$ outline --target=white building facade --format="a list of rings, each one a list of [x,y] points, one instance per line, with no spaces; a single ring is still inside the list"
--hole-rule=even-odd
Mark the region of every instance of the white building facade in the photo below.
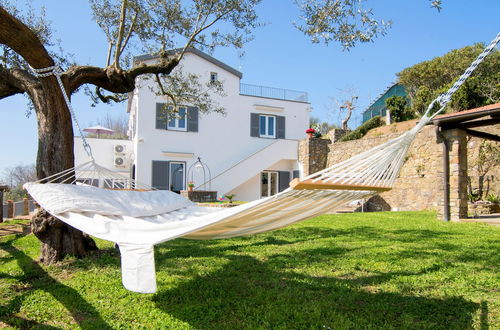
[[[188,103],[179,107],[179,118],[167,120],[161,110],[169,105],[169,98],[154,94],[154,80],[144,80],[138,81],[136,90],[131,94],[128,105],[130,132],[130,141],[117,140],[91,139],[91,143],[97,162],[104,166],[127,174],[138,181],[156,188],[176,191],[185,190],[188,182],[193,182],[197,189],[217,191],[218,195],[235,194],[235,199],[248,201],[272,195],[287,188],[290,180],[300,175],[300,166],[298,162],[298,141],[304,138],[305,131],[309,126],[310,105],[306,93],[273,88],[241,84],[241,73],[208,55],[192,48],[185,55],[181,62],[182,73],[192,73],[198,75],[200,83],[205,83],[215,79],[223,83],[225,96],[214,96],[219,105],[225,109],[225,115],[214,113],[203,114]],[[76,164],[84,161],[85,156],[80,148],[75,147]],[[208,168],[204,175],[198,166],[193,166],[199,157]],[[136,59],[146,63],[157,60],[150,56],[143,56]],[[123,162],[116,160],[123,157]]]

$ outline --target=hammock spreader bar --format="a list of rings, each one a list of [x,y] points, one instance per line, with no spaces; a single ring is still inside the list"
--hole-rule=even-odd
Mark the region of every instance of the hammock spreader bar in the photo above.
[[[346,184],[334,183],[326,182],[321,180],[315,181],[311,179],[302,181],[297,178],[290,182],[290,188],[297,190],[306,190],[323,189],[340,190],[361,191],[365,191],[382,192],[391,190],[391,187],[372,186],[362,185]]]

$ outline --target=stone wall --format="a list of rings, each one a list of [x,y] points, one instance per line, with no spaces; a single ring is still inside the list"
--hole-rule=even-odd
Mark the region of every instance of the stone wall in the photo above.
[[[299,161],[303,166],[303,176],[307,176],[320,170],[326,168],[329,151],[328,147],[331,143],[330,139],[313,138],[310,138],[300,141],[299,146]]]
[[[188,191],[183,190],[180,195],[194,202],[216,202],[217,200],[217,192],[215,191],[204,191],[200,190]]]
[[[441,209],[443,197],[443,189],[442,185],[443,171],[441,156],[442,151],[441,147],[437,142],[434,127],[427,126],[418,135],[410,149],[403,167],[393,189],[391,191],[380,194],[380,198],[385,202],[384,210],[388,207],[393,210],[406,210]],[[372,137],[366,137],[362,139],[332,144],[330,148],[330,152],[328,156],[327,167],[332,165],[385,142],[398,136],[399,132]]]
[[[346,130],[338,128],[336,128],[331,130],[327,133],[327,137],[331,140],[332,143],[336,143],[337,142],[343,137],[351,132],[351,130]]]
[[[441,140],[437,137],[434,126],[430,125],[423,128],[412,145],[394,187],[391,191],[380,194],[380,198],[374,202],[392,210],[435,210],[442,214],[444,193],[443,184],[443,164]],[[376,146],[398,136],[409,128],[415,126],[415,120],[386,126],[372,130],[362,139],[351,141],[334,143],[329,145],[329,151],[325,166],[330,166]],[[490,192],[500,194],[500,168],[493,168],[489,174],[489,180]],[[450,141],[450,173],[462,171],[464,169],[454,168],[453,162],[458,160],[451,157],[459,157],[457,149],[458,145]],[[471,156],[476,153],[481,140],[473,137],[468,142],[468,152]],[[469,165],[469,174],[473,183],[478,181],[477,174]],[[500,133],[500,124],[482,130]],[[452,178],[450,185],[464,186],[463,179],[454,183]],[[458,203],[458,196],[450,196],[450,203]],[[318,163],[322,163],[324,155],[319,155]],[[312,163],[316,156],[312,155],[308,161]],[[321,148],[312,148],[317,152]],[[323,168],[314,167],[315,171]],[[459,208],[463,205],[455,205]]]

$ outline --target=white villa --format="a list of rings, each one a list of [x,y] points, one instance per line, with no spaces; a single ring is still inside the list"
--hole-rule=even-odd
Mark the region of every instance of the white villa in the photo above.
[[[226,97],[216,96],[220,106],[225,107],[226,115],[215,113],[203,114],[189,104],[179,108],[180,118],[168,120],[159,115],[160,109],[170,102],[168,98],[156,95],[151,89],[152,80],[141,80],[128,100],[129,125],[129,140],[88,139],[97,163],[157,189],[185,190],[188,182],[193,182],[196,189],[217,191],[218,195],[235,194],[237,200],[249,201],[272,195],[287,188],[291,178],[300,176],[301,166],[298,161],[298,140],[305,138],[305,131],[309,126],[310,105],[306,93],[281,89],[241,84],[242,73],[210,56],[196,49],[189,49],[181,62],[183,72],[197,74],[201,83],[217,80],[223,83]],[[75,163],[80,164],[88,160],[79,137],[75,137]],[[199,166],[193,166],[199,158],[208,168],[204,176]],[[151,56],[140,56],[135,60],[146,63],[157,60]]]

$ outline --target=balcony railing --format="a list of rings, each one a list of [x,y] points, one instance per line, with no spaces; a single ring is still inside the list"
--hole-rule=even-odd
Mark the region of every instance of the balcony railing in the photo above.
[[[278,88],[268,87],[255,85],[245,84],[240,83],[240,94],[243,95],[253,96],[276,99],[292,101],[303,102],[308,103],[308,96],[307,92],[297,91]]]

